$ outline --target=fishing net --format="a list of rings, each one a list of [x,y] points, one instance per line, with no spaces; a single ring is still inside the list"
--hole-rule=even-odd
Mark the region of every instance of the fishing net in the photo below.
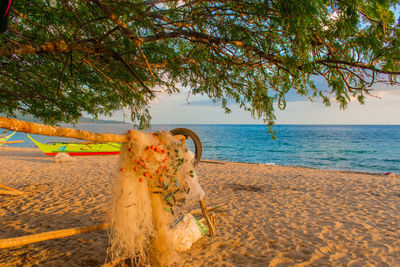
[[[110,238],[109,255],[111,260],[131,258],[139,266],[167,266],[177,261],[178,255],[171,240],[171,227],[175,218],[181,214],[181,210],[188,204],[187,197],[190,190],[191,179],[195,176],[193,168],[193,156],[183,143],[167,132],[159,132],[154,135],[136,131],[129,131],[130,142],[123,145],[121,152],[120,168],[114,190],[114,199],[109,218],[110,228],[109,234]]]

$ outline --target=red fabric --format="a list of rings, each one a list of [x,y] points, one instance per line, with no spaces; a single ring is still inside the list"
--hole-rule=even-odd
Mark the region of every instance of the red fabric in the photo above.
[[[8,5],[5,11],[4,16],[5,18],[7,14],[11,5],[12,0],[9,0]]]
[[[70,155],[71,156],[79,156],[96,155],[105,155],[120,154],[120,151],[115,151],[113,152],[63,152],[61,153],[66,153]],[[58,154],[59,153],[44,153],[49,156],[54,156]]]

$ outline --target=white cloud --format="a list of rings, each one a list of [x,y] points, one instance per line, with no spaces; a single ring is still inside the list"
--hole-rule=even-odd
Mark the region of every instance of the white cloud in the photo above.
[[[153,118],[152,123],[155,124],[245,124],[262,123],[251,118],[250,113],[241,110],[236,106],[232,106],[232,113],[226,114],[219,104],[212,103],[212,100],[204,96],[190,96],[188,103],[187,98],[187,92],[182,94],[173,95],[168,98],[163,99],[163,101],[157,104],[151,105],[151,109],[150,112]]]
[[[340,110],[339,105],[333,101],[331,107],[326,107],[320,102],[314,102],[300,101],[288,103],[286,110],[277,112],[277,123],[288,124],[400,124],[400,92],[390,91],[388,94],[385,90],[381,98],[368,97],[364,105],[359,104],[357,101],[353,101],[349,104],[348,108],[344,110]]]

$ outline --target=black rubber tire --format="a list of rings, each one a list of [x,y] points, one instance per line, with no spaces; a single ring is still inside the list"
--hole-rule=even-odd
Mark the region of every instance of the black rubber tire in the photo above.
[[[170,131],[172,134],[173,135],[182,135],[186,137],[190,137],[193,141],[195,146],[195,157],[194,166],[196,166],[199,162],[201,158],[202,154],[202,144],[197,134],[191,130],[186,128],[177,128]]]

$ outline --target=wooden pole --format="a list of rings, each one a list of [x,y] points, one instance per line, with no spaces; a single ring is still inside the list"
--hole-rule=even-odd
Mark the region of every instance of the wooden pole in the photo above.
[[[80,139],[89,141],[100,142],[117,142],[121,143],[128,142],[128,138],[127,135],[123,135],[106,133],[98,133],[82,130],[63,127],[52,126],[35,123],[26,122],[21,120],[2,117],[0,115],[0,128],[8,129],[9,130],[27,133],[43,135],[52,136],[66,137]]]
[[[73,228],[61,230],[52,231],[43,233],[35,234],[19,237],[4,239],[0,239],[0,248],[6,248],[34,243],[52,239],[54,239],[71,236],[79,234],[93,231],[98,230],[103,230],[108,228],[108,223],[101,224],[87,227]]]
[[[199,201],[201,209],[203,213],[203,215],[206,221],[208,227],[210,231],[210,236],[214,237],[216,235],[214,226],[212,222],[208,213],[208,211],[205,205],[204,199]]]
[[[17,140],[15,141],[0,141],[0,144],[11,144],[20,143],[24,143],[24,140]]]

